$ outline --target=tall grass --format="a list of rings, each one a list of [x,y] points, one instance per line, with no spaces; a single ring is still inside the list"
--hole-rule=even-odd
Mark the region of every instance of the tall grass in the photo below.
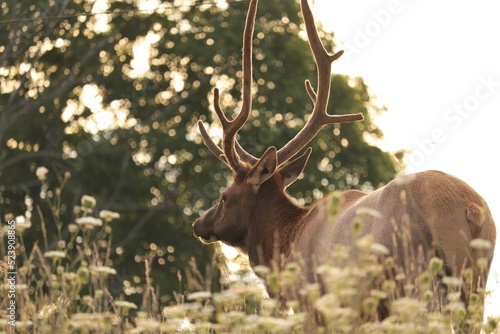
[[[395,270],[394,259],[387,256],[387,249],[373,242],[372,236],[361,236],[354,245],[359,255],[358,261],[336,261],[318,268],[317,274],[322,284],[303,281],[302,265],[295,263],[288,264],[283,270],[260,267],[254,268],[260,279],[252,272],[246,271],[223,282],[225,287],[221,292],[207,291],[211,283],[199,273],[194,262],[187,271],[188,286],[198,288],[189,293],[173,292],[161,292],[174,295],[174,302],[162,306],[149,272],[152,258],[145,258],[145,283],[142,289],[143,304],[139,305],[129,302],[123,288],[110,288],[110,280],[117,272],[111,263],[113,225],[120,215],[109,211],[95,212],[96,200],[90,196],[82,196],[81,203],[74,208],[78,216],[75,222],[64,222],[60,215],[61,198],[65,182],[70,176],[66,175],[62,184],[53,191],[53,197],[43,194],[52,216],[41,221],[41,238],[28,253],[24,253],[23,232],[31,227],[29,221],[16,220],[16,243],[18,261],[15,290],[16,319],[14,328],[9,319],[8,308],[10,299],[6,297],[11,287],[7,278],[7,261],[2,262],[1,268],[4,281],[0,288],[0,332],[15,333],[451,333],[500,333],[500,318],[490,318],[483,323],[484,300],[486,293],[484,289],[472,294],[468,306],[461,301],[460,290],[471,290],[471,272],[465,272],[462,278],[444,277],[443,262],[435,257],[414,280],[408,281],[404,273]],[[1,256],[6,259],[8,222],[15,221],[15,217],[7,215],[2,223]],[[56,224],[57,240],[49,240],[45,223],[50,220]],[[350,249],[338,246],[334,251],[334,259],[348,259]],[[42,191],[49,192],[44,169],[36,172],[43,184]],[[386,309],[388,317],[379,320],[380,308]],[[273,299],[266,295],[264,285],[272,295],[279,296]],[[43,252],[40,243],[45,249],[54,244],[53,250]],[[61,232],[67,228],[68,234]]]

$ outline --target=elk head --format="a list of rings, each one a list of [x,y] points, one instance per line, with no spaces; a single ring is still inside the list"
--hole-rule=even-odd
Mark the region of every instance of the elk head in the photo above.
[[[331,63],[341,56],[343,51],[331,54],[326,51],[318,35],[312,13],[306,0],[300,1],[309,42],[317,67],[318,86],[316,92],[308,80],[304,85],[314,105],[310,118],[302,130],[282,148],[278,150],[274,147],[269,147],[259,160],[244,150],[236,140],[236,135],[248,119],[252,106],[251,94],[252,78],[252,40],[258,0],[252,0],[248,11],[243,38],[243,58],[242,107],[240,113],[232,120],[227,119],[220,107],[218,89],[214,89],[214,108],[223,129],[222,149],[217,146],[209,136],[202,122],[197,122],[206,147],[233,171],[233,184],[222,191],[219,202],[193,223],[194,234],[205,243],[220,241],[248,252],[247,241],[251,229],[261,216],[274,217],[288,217],[301,214],[302,209],[292,204],[285,192],[285,188],[297,179],[303,170],[311,152],[309,147],[301,156],[289,163],[286,163],[314,138],[323,125],[362,120],[362,114],[330,115],[326,112],[330,93]],[[271,210],[281,210],[279,214]]]

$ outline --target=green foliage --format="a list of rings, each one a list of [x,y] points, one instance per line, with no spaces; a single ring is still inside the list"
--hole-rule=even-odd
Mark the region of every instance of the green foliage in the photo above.
[[[226,8],[209,5],[189,6],[167,1],[156,11],[138,10],[139,2],[110,1],[107,15],[77,15],[99,10],[91,0],[30,1],[23,0],[1,3],[3,33],[0,38],[0,215],[22,216],[33,225],[25,234],[21,253],[31,254],[37,246],[44,252],[57,249],[57,240],[70,236],[69,227],[81,214],[73,210],[85,193],[97,198],[95,213],[105,208],[120,213],[121,223],[114,229],[109,261],[117,271],[117,280],[127,282],[144,282],[144,262],[148,253],[155,253],[150,276],[168,301],[174,291],[185,292],[178,279],[194,256],[199,264],[210,263],[212,249],[201,245],[192,235],[191,222],[218,197],[219,189],[227,184],[230,171],[203,146],[195,126],[197,119],[212,123],[211,92],[216,85],[222,88],[222,105],[228,115],[238,111],[240,95],[240,50],[246,3],[232,3]],[[256,27],[254,60],[256,96],[251,120],[241,132],[240,143],[257,157],[270,145],[282,146],[299,131],[312,105],[303,86],[304,79],[315,77],[315,67],[306,41],[298,37],[302,29],[298,4],[292,1],[261,1]],[[371,118],[382,110],[374,106],[367,87],[360,78],[333,76],[331,114],[362,112],[366,119],[360,123],[325,128],[312,143],[313,155],[304,177],[291,187],[290,193],[310,203],[319,194],[336,189],[378,186],[394,177],[395,167],[391,156],[366,141],[366,137],[380,138],[381,134]],[[58,190],[45,189],[34,173],[39,166],[47,167],[47,184],[63,183],[67,196],[58,196]],[[43,200],[60,201],[57,212],[42,204]],[[333,47],[333,35],[322,33],[327,48]],[[37,244],[44,225],[47,235],[47,244]],[[140,50],[148,60],[140,63]]]

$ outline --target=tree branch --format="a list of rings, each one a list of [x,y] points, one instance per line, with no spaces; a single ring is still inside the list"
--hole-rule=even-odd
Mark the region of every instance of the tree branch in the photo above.
[[[10,158],[0,163],[0,172],[3,168],[4,169],[21,161],[37,158],[42,157],[58,158],[61,154],[61,152],[57,150],[42,150],[44,151],[33,152],[29,152],[17,154]],[[0,161],[2,160],[0,157]]]

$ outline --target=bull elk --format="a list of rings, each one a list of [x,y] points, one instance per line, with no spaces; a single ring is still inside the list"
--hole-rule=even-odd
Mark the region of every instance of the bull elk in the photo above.
[[[311,147],[296,159],[290,159],[310,142],[324,125],[363,120],[362,114],[330,115],[326,112],[330,92],[332,63],[342,55],[343,51],[332,54],[326,51],[316,29],[312,13],[306,0],[300,0],[309,43],[317,66],[317,90],[313,89],[310,82],[306,81],[306,89],[314,105],[310,118],[300,132],[282,148],[269,147],[259,160],[243,149],[236,140],[236,135],[248,119],[252,108],[251,92],[252,80],[252,41],[258,0],[252,0],[249,6],[243,37],[243,57],[242,108],[232,121],[226,118],[219,104],[219,90],[214,90],[214,108],[223,129],[222,149],[213,142],[201,121],[198,122],[200,132],[208,149],[233,171],[233,184],[222,191],[219,202],[193,223],[194,235],[204,243],[220,241],[237,248],[248,255],[251,266],[263,265],[268,266],[278,262],[281,269],[287,263],[297,260],[297,253],[301,258],[309,281],[316,281],[316,268],[328,260],[335,245],[350,245],[354,238],[351,223],[358,215],[361,207],[377,213],[364,218],[362,233],[371,233],[375,242],[384,245],[402,268],[411,265],[404,255],[409,253],[422,255],[425,260],[437,255],[443,260],[448,275],[459,276],[463,268],[473,268],[479,256],[489,259],[488,268],[480,272],[474,268],[475,283],[484,287],[492,257],[496,236],[495,224],[485,200],[468,185],[456,177],[437,171],[427,171],[401,177],[370,193],[354,190],[341,192],[342,205],[333,217],[329,213],[329,203],[331,195],[307,207],[300,207],[285,191],[286,187],[296,180],[302,172],[311,153]],[[491,243],[491,248],[481,251],[471,246],[470,242],[475,239],[483,239]]]

